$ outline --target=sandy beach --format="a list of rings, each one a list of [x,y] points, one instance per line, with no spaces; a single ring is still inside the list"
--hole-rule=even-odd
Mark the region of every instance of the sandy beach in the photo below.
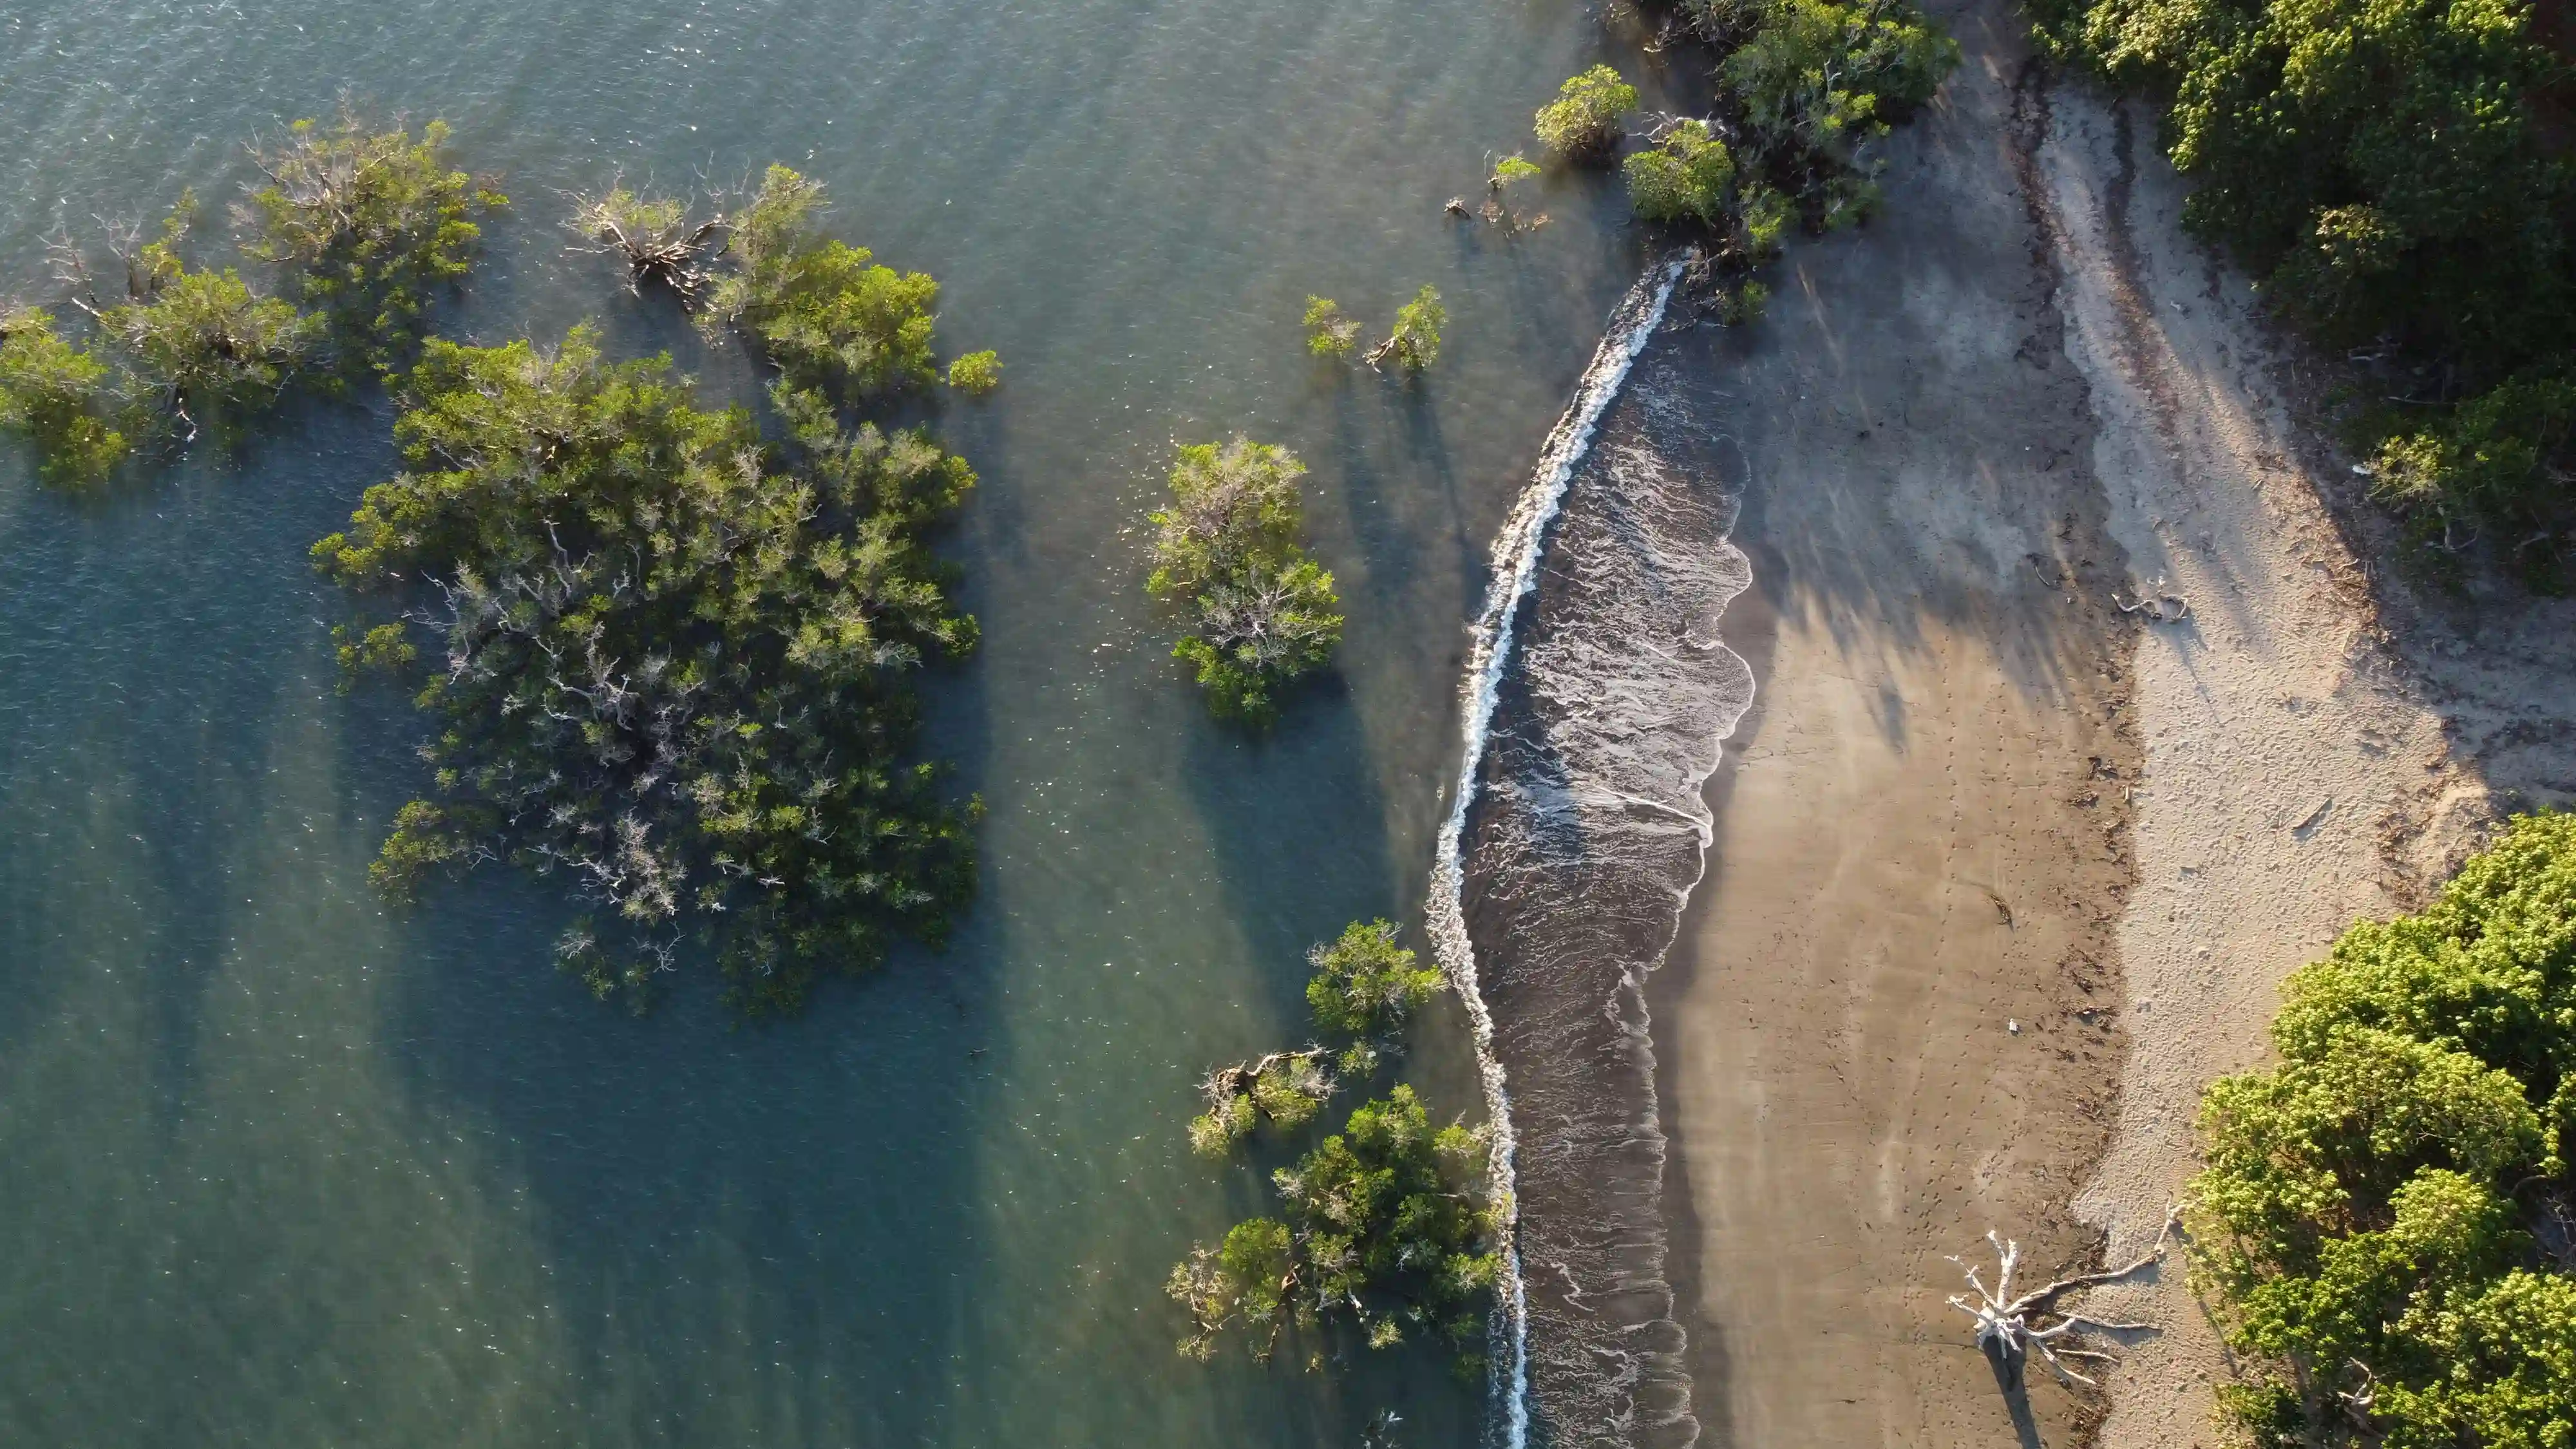
[[[1751,478],[1735,541],[1753,558],[1754,589],[1728,611],[1724,637],[1755,666],[1758,694],[1708,792],[1716,823],[1709,870],[1654,991],[1658,1062],[1677,1160],[1667,1178],[1676,1265],[1706,1441],[1748,1447],[2010,1442],[2013,1430],[1992,1378],[1945,1299],[1988,1226],[2016,1237],[2043,1271],[2088,1256],[2094,1241],[2067,1207],[2105,1139],[2123,1050],[2114,931],[2129,878],[2126,811],[2139,748],[2123,711],[2131,624],[2109,602],[2130,577],[2089,462],[2093,424],[2083,381],[2065,350],[2046,231],[2022,190],[2039,124],[2009,16],[1976,11],[1949,16],[1969,55],[1940,106],[1900,142],[1883,214],[1863,233],[1797,249],[1770,317],[1743,340],[1735,406]],[[2043,1393],[2041,1430],[2053,1440],[2077,1423],[2082,1405]]]
[[[2182,185],[2153,146],[2154,120],[2033,72],[2006,6],[1949,8],[1968,60],[1935,109],[1893,143],[1885,209],[1864,233],[1794,248],[1770,316],[1739,338],[1729,386],[1750,480],[1735,538],[1754,566],[1722,634],[1753,665],[1758,692],[1705,792],[1716,822],[1707,872],[1649,994],[1665,1131],[1672,1272],[1705,1443],[1778,1449],[1875,1444],[2213,1445],[2211,1386],[2228,1368],[2176,1262],[2095,1306],[2161,1326],[2128,1345],[2099,1395],[2034,1382],[2035,1422],[2016,1423],[1949,1296],[1991,1227],[2022,1242],[2027,1272],[2050,1276],[2126,1259],[2150,1244],[2193,1168],[2191,1116],[2204,1083],[2260,1060],[2279,981],[2356,917],[2403,910],[2454,864],[2501,809],[2576,796],[2565,604],[2421,599],[2385,564],[2387,532],[2300,410],[2316,379],[2266,326],[2245,283],[2180,232]],[[2116,607],[2151,590],[2189,602],[2177,621]]]

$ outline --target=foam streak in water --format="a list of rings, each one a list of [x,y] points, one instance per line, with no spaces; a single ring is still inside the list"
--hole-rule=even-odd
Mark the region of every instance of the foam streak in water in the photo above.
[[[1439,834],[1429,900],[1430,932],[1438,958],[1468,1010],[1492,1132],[1491,1186],[1499,1202],[1513,1202],[1517,1146],[1508,1086],[1494,1043],[1493,1019],[1479,988],[1477,960],[1465,921],[1462,845],[1505,669],[1512,655],[1512,619],[1535,584],[1543,540],[1600,421],[1663,315],[1687,260],[1676,257],[1641,279],[1618,307],[1574,398],[1546,441],[1530,486],[1518,500],[1495,545],[1493,577],[1474,631],[1461,697],[1462,755],[1451,808]],[[1507,1211],[1503,1252],[1501,1342],[1494,1369],[1503,1449],[1526,1449],[1529,1425],[1528,1310],[1516,1230],[1517,1211]]]

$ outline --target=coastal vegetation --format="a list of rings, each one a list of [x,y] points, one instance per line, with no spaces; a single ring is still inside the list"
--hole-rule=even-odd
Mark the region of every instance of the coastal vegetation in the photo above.
[[[2176,167],[2195,184],[2183,217],[2194,232],[2231,250],[2282,314],[2363,365],[2348,417],[2381,501],[2406,519],[2425,559],[2448,570],[2474,538],[2491,536],[2495,555],[2537,588],[2563,588],[2576,497],[2576,167],[2562,123],[2574,69],[2541,31],[2541,10],[2520,0],[2288,3],[2284,0],[2036,0],[2035,29],[2044,48],[2115,83],[2169,100],[2161,138]]]
[[[1340,639],[1343,622],[1332,576],[1306,554],[1299,540],[1302,504],[1298,481],[1307,471],[1289,450],[1239,437],[1225,444],[1181,445],[1168,480],[1168,503],[1149,517],[1155,531],[1147,590],[1153,598],[1183,607],[1190,629],[1174,647],[1174,657],[1190,664],[1216,715],[1262,725],[1275,716],[1280,689],[1325,665]]]
[[[2221,1393],[2225,1412],[2259,1446],[2375,1445],[2547,1449],[2576,1442],[2576,1006],[2576,814],[2520,817],[2418,914],[2357,925],[2288,982],[2271,1034],[2280,1063],[2211,1085],[2201,1107],[2207,1169],[2192,1185],[2187,1220],[2231,1346],[2263,1370]]]
[[[1281,1212],[1237,1222],[1215,1246],[1199,1245],[1171,1274],[1166,1290],[1190,1315],[1193,1330],[1178,1344],[1184,1356],[1207,1360],[1228,1331],[1241,1331],[1255,1360],[1268,1362],[1289,1329],[1311,1334],[1345,1323],[1375,1349],[1425,1335],[1458,1347],[1462,1368],[1472,1371],[1499,1260],[1502,1214],[1486,1192],[1489,1140],[1481,1129],[1435,1128],[1413,1088],[1400,1084],[1353,1110],[1344,1127],[1271,1176]],[[1347,1040],[1340,1048],[1317,1045],[1216,1069],[1202,1083],[1210,1110],[1190,1124],[1193,1148],[1223,1158],[1262,1122],[1290,1132],[1314,1120],[1344,1081],[1366,1078],[1401,1047],[1401,1030],[1439,988],[1441,976],[1398,945],[1392,924],[1353,922],[1336,941],[1313,948],[1307,997],[1319,1029]]]
[[[1454,1125],[1435,1129],[1412,1087],[1402,1084],[1354,1110],[1345,1127],[1272,1177],[1283,1212],[1237,1222],[1216,1247],[1199,1246],[1172,1272],[1167,1291],[1188,1310],[1194,1328],[1179,1344],[1184,1355],[1205,1361],[1228,1330],[1241,1330],[1256,1361],[1267,1362],[1290,1327],[1310,1333],[1346,1320],[1371,1348],[1387,1348],[1414,1336],[1430,1336],[1459,1347],[1462,1371],[1474,1372],[1492,1286],[1499,1271],[1500,1214],[1482,1195],[1489,1142],[1483,1132]]]
[[[1337,359],[1348,357],[1355,347],[1361,324],[1345,314],[1336,301],[1310,294],[1302,321],[1306,332],[1308,351],[1318,358]]]
[[[266,182],[236,212],[251,234],[241,247],[246,255],[280,266],[296,299],[330,320],[337,352],[348,362],[386,368],[403,361],[418,342],[425,309],[438,285],[459,282],[469,270],[482,234],[475,218],[508,205],[506,196],[447,164],[448,125],[433,119],[415,140],[403,126],[376,132],[346,109],[331,125],[299,119],[275,142],[252,145],[250,158]]]
[[[931,277],[878,265],[869,251],[821,235],[814,224],[824,204],[824,187],[783,165],[772,165],[742,213],[727,222],[726,258],[731,264],[709,287],[700,325],[711,333],[734,329],[795,388],[825,388],[853,398],[933,385],[940,379],[931,346],[939,288]],[[999,375],[988,354],[985,363],[969,367],[968,379]]]
[[[389,896],[410,898],[430,876],[501,859],[568,878],[595,909],[557,942],[559,961],[603,997],[623,992],[641,1006],[691,926],[712,942],[737,1004],[750,1012],[796,1007],[823,969],[866,969],[904,935],[937,942],[974,883],[969,828],[980,807],[944,799],[936,765],[908,762],[919,718],[907,674],[974,648],[976,625],[953,606],[949,573],[922,541],[974,485],[972,470],[920,432],[843,426],[826,396],[779,382],[771,392],[789,441],[772,445],[748,409],[707,409],[666,357],[611,364],[586,326],[554,346],[469,347],[434,339],[396,386],[404,473],[368,489],[347,527],[313,548],[324,574],[400,610],[393,621],[341,631],[343,662],[411,678],[441,730],[423,749],[438,795],[404,806],[371,876]]]
[[[1412,300],[1398,308],[1389,336],[1370,351],[1365,360],[1373,366],[1390,359],[1410,374],[1426,370],[1438,360],[1448,317],[1439,292],[1428,284],[1420,288]]]
[[[0,317],[0,429],[27,435],[39,447],[41,475],[52,483],[74,485],[104,479],[130,452],[129,429],[137,424],[114,369],[58,333],[52,313],[40,308],[20,307]]]
[[[1607,154],[1624,134],[1623,118],[1638,107],[1639,93],[1612,66],[1598,64],[1562,82],[1557,99],[1541,107],[1534,116],[1534,133],[1550,155],[1577,161],[1597,159]]]
[[[678,297],[685,306],[694,307],[714,280],[707,266],[721,246],[725,220],[721,212],[702,217],[679,198],[640,194],[614,182],[604,192],[576,194],[570,228],[586,250],[617,256],[627,265],[627,290],[640,297],[647,288],[663,289]]]
[[[1711,275],[1719,281],[1721,317],[1731,322],[1758,314],[1769,292],[1750,273],[1775,256],[1791,220],[1823,232],[1861,221],[1875,202],[1878,162],[1870,146],[1927,102],[1959,59],[1958,46],[1906,0],[1677,0],[1666,24],[1667,54],[1694,56],[1707,67],[1713,94],[1709,116],[1644,115],[1642,147],[1628,152],[1619,167],[1639,219],[1680,230],[1704,244]],[[1551,155],[1577,160],[1604,160],[1617,150],[1639,95],[1602,65],[1567,83],[1562,97],[1539,112],[1535,128]]]
[[[191,243],[201,208],[188,192],[147,242],[140,224],[109,225],[103,245],[115,265],[97,268],[88,246],[62,234],[49,247],[64,303],[87,319],[86,336],[66,335],[53,309],[19,305],[0,314],[0,427],[29,436],[42,452],[44,477],[66,485],[95,484],[140,449],[191,442],[205,433],[229,442],[301,382],[331,389],[348,376],[390,367],[418,343],[425,308],[438,284],[458,281],[470,266],[480,235],[472,216],[506,204],[506,198],[445,166],[446,127],[434,121],[415,139],[402,128],[375,133],[347,113],[331,126],[300,120],[275,142],[250,148],[263,183],[234,212],[245,258],[271,264],[291,297],[268,294],[234,268],[196,264]]]

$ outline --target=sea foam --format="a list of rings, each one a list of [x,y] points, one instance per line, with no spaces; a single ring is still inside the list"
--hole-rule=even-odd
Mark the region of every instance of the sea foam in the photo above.
[[[1653,343],[1690,258],[1661,262],[1623,300],[1496,545],[1491,587],[1475,627],[1461,702],[1463,750],[1451,811],[1440,834],[1429,906],[1434,947],[1468,1010],[1494,1135],[1493,1188],[1510,1206],[1493,1366],[1492,1442],[1508,1449],[1544,1444],[1689,1445],[1698,1433],[1664,1266],[1663,1158],[1642,983],[1668,950],[1704,860],[1711,822],[1698,794],[1753,693],[1750,668],[1716,639],[1718,616],[1751,577],[1743,555],[1725,540],[1735,510],[1724,439],[1709,427],[1708,367]]]

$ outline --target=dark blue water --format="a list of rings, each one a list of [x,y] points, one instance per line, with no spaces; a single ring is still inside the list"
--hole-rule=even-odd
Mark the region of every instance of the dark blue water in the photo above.
[[[1417,920],[1456,739],[1454,692],[1488,546],[1638,257],[1598,181],[1551,180],[1532,204],[1551,224],[1514,240],[1440,216],[1599,39],[1579,6],[1440,0],[1072,0],[1000,5],[428,0],[408,5],[18,0],[0,22],[0,291],[41,300],[47,231],[164,207],[193,184],[217,217],[243,181],[242,140],[349,94],[376,113],[451,119],[458,155],[517,199],[447,332],[493,342],[598,315],[621,350],[671,347],[720,393],[751,378],[562,245],[563,192],[624,177],[679,189],[785,159],[831,186],[841,233],[944,282],[943,345],[1002,351],[1003,391],[937,419],[985,480],[950,540],[987,645],[971,665],[933,680],[932,744],[989,803],[981,896],[951,949],[823,990],[801,1020],[739,1030],[702,988],[639,1020],[595,1004],[544,962],[568,904],[542,883],[489,871],[405,914],[380,908],[362,877],[393,808],[425,787],[401,700],[336,693],[325,630],[341,610],[303,556],[393,464],[381,398],[299,407],[231,457],[206,454],[93,500],[40,488],[22,451],[0,448],[0,1332],[0,1441],[94,1445],[1300,1445],[1346,1442],[1380,1405],[1402,1409],[1407,1444],[1467,1443],[1485,1404],[1426,1351],[1268,1370],[1178,1360],[1168,1265],[1264,1198],[1254,1173],[1209,1171],[1182,1144],[1193,1076],[1209,1062],[1303,1037],[1301,949],[1357,915]],[[1351,614],[1341,665],[1260,742],[1212,726],[1166,659],[1167,627],[1141,596],[1138,528],[1170,444],[1243,429],[1308,460],[1312,533]],[[1420,388],[1319,368],[1301,354],[1296,317],[1310,291],[1377,319],[1427,281],[1448,297],[1449,354]],[[1425,1029],[1415,1071],[1448,1111],[1478,1101],[1454,1011]]]

